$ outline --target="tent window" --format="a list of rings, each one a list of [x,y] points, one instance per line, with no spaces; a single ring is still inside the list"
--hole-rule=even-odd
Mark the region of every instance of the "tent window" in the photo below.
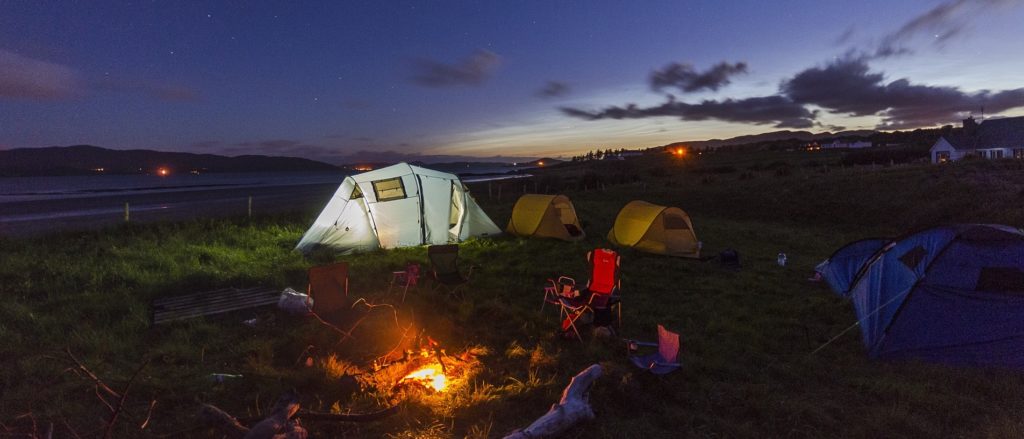
[[[980,274],[976,285],[975,290],[979,291],[1002,292],[1020,292],[1024,293],[1024,272],[1015,267],[985,267],[980,270]]]
[[[351,192],[350,200],[353,199],[363,198],[363,194],[359,186],[357,185],[356,185],[352,193]]]
[[[927,254],[927,251],[921,246],[916,246],[900,257],[899,260],[905,265],[912,270],[920,264]]]
[[[684,218],[679,216],[669,215],[663,215],[663,225],[666,230],[685,230],[689,228]]]
[[[407,198],[401,176],[396,178],[374,181],[372,183],[376,197],[379,202],[388,201]]]

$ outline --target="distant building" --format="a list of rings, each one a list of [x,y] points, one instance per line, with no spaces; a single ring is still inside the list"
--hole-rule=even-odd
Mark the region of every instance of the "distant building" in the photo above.
[[[1024,159],[1024,117],[1017,117],[985,120],[979,124],[971,117],[963,120],[963,131],[942,135],[930,149],[930,155],[932,163],[939,163],[958,160],[964,157],[973,155],[989,159],[1011,158]]]
[[[624,160],[629,157],[643,156],[643,151],[629,150],[614,152],[611,154],[607,154],[602,158],[605,160]]]
[[[873,146],[870,141],[864,141],[844,142],[837,140],[830,142],[813,142],[806,144],[805,149],[809,151],[813,151],[825,149],[852,149],[867,148]]]
[[[821,143],[821,149],[850,149],[867,148],[872,146],[872,142],[867,141],[842,142],[838,140],[834,140],[833,142],[829,143]]]

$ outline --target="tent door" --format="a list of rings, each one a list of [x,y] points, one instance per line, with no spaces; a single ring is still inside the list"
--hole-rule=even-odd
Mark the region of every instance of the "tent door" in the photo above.
[[[422,195],[421,199],[424,243],[431,244],[445,244],[449,242],[449,232],[452,203],[451,180],[442,178],[420,175],[418,177]]]
[[[449,222],[449,242],[458,242],[461,234],[465,212],[465,194],[461,187],[461,183],[451,182],[450,187],[450,210],[448,224]]]

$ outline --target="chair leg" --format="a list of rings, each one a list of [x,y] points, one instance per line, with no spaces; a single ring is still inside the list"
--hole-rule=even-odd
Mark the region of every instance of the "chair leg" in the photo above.
[[[407,281],[403,291],[402,302],[403,304],[406,299],[406,297],[411,281]]]

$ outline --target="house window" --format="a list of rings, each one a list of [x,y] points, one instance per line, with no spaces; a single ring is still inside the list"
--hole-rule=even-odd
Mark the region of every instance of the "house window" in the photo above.
[[[1024,159],[1024,148],[1016,148],[1018,149],[1014,149],[1014,158],[1019,159]]]
[[[395,178],[375,181],[372,182],[376,197],[379,202],[388,201],[406,198],[406,195],[403,182],[400,176]]]
[[[936,158],[935,158],[937,163],[943,163],[949,161],[950,157],[950,153],[948,151],[945,151],[941,152],[936,152]]]

